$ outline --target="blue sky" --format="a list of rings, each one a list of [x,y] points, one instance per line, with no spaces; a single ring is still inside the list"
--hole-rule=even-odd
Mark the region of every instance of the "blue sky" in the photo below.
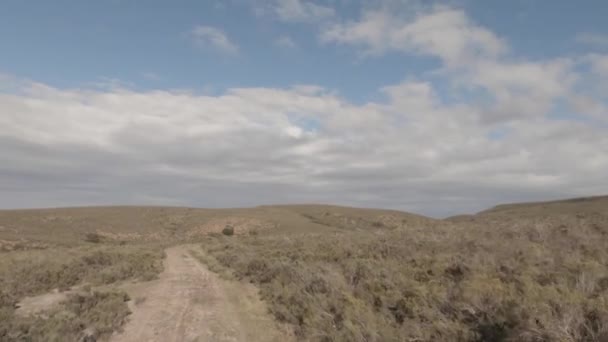
[[[282,189],[261,202],[316,201],[414,210],[434,215],[475,210],[503,201],[552,198],[608,191],[602,176],[608,169],[606,137],[608,60],[608,3],[604,1],[481,1],[465,0],[443,1],[388,0],[368,1],[239,0],[225,1],[8,1],[2,3],[0,13],[0,124],[0,136],[13,154],[0,169],[0,183],[21,201],[0,200],[0,207],[120,203],[157,203],[210,206],[253,205],[261,201],[253,189]],[[119,163],[130,153],[146,154],[160,143],[168,150],[142,160],[158,183],[178,176],[202,187],[212,186],[232,194],[219,201],[186,190],[174,191],[133,186],[140,197],[110,191],[121,183],[112,170],[101,171],[96,180],[104,179],[98,190],[84,194],[72,180],[62,180],[61,197],[27,187],[35,175],[41,189],[51,184],[51,173],[97,171],[101,160]],[[51,152],[43,173],[31,152],[37,148]],[[561,145],[562,161],[546,158],[557,140]],[[224,157],[202,148],[218,141]],[[73,150],[97,156],[89,161],[79,161]],[[402,195],[387,190],[384,180],[393,180]],[[141,135],[146,129],[156,133],[158,141]],[[180,135],[179,125],[187,126],[195,131]],[[441,203],[445,209],[431,208],[434,202]],[[194,149],[182,156],[186,144]],[[211,173],[209,163],[220,165]]]
[[[371,97],[383,85],[395,83],[406,77],[419,77],[436,68],[438,61],[431,57],[409,56],[393,53],[371,59],[360,58],[355,49],[346,47],[338,48],[319,43],[316,28],[323,23],[288,22],[277,20],[271,15],[255,15],[256,2],[238,1],[148,1],[144,2],[117,0],[90,2],[63,0],[49,2],[27,1],[5,1],[0,16],[0,39],[5,47],[0,64],[1,71],[62,87],[74,87],[110,79],[120,80],[138,88],[182,88],[223,90],[234,87],[268,86],[281,87],[297,84],[317,84],[337,90],[354,102]],[[576,54],[589,48],[576,42],[576,36],[584,31],[608,36],[608,24],[605,19],[608,9],[606,1],[556,1],[519,0],[515,1],[469,1],[455,2],[476,22],[508,40],[515,53],[534,59]],[[223,31],[239,48],[239,53],[233,57],[212,49],[196,48],[188,38],[189,31],[200,25],[215,27]],[[351,1],[334,7],[343,20],[354,19],[359,15],[361,2]],[[293,49],[277,46],[276,39],[288,36],[298,47]],[[400,8],[403,14],[414,10],[409,8]]]

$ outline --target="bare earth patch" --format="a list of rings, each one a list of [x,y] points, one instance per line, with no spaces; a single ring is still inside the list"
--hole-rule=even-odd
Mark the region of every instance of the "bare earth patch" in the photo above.
[[[15,313],[20,316],[25,317],[34,315],[38,315],[56,308],[59,304],[67,299],[69,294],[74,293],[74,291],[64,291],[62,292],[56,289],[51,292],[37,296],[27,297],[20,301],[17,305],[17,309]]]
[[[18,250],[40,249],[44,249],[48,247],[46,244],[38,242],[30,241],[24,239],[18,240],[4,240],[0,239],[0,252],[8,252]]]
[[[126,290],[134,298],[142,298],[131,304],[132,315],[123,332],[114,335],[110,340],[115,342],[156,341],[289,341],[290,337],[279,330],[263,304],[259,299],[253,287],[223,280],[199,263],[191,254],[192,246],[177,246],[166,250],[165,268],[158,280],[134,285]]]

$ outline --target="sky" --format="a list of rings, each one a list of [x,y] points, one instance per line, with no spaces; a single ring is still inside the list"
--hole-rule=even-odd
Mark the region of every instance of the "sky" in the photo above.
[[[426,1],[418,0],[235,0],[213,1],[60,0],[54,1],[6,0],[0,4],[0,208],[24,208],[122,204],[227,207],[293,203],[324,203],[405,210],[437,217],[475,212],[500,203],[608,194],[608,20],[608,2],[601,0]]]

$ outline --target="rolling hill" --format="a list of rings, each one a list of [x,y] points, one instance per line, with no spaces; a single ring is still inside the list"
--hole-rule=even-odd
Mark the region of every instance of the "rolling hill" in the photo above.
[[[161,272],[162,250],[172,246],[171,263],[192,271],[193,259],[188,256],[187,265],[176,251],[193,250],[192,254],[216,275],[241,284],[253,284],[272,317],[292,331],[295,339],[305,341],[581,341],[604,342],[608,337],[608,197],[589,197],[556,201],[500,205],[473,215],[463,215],[440,220],[398,211],[319,205],[284,205],[228,209],[208,209],[161,207],[97,207],[0,211],[0,340],[22,339],[38,341],[62,330],[78,337],[84,327],[97,327],[99,339],[106,340],[129,321],[129,309],[120,300],[125,283],[149,280]],[[70,298],[52,312],[83,317],[76,326],[44,316],[20,317],[14,309],[19,301],[57,288],[78,289],[85,285],[94,290]],[[167,301],[181,304],[167,289],[176,284],[172,277],[149,293],[169,293]],[[226,236],[221,233],[226,226],[234,229],[236,236]],[[161,279],[177,272],[166,267]],[[193,275],[194,279],[210,279],[211,275],[202,277]]]

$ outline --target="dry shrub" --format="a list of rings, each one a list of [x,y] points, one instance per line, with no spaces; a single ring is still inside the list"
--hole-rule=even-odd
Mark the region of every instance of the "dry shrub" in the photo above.
[[[93,232],[91,232],[86,234],[84,239],[86,242],[93,243],[98,243],[102,242],[102,237],[100,234]]]
[[[121,325],[128,312],[123,293],[88,293],[74,295],[58,309],[41,316],[25,318],[15,315],[15,304],[24,297],[46,293],[54,289],[67,289],[77,285],[89,284],[85,289],[93,285],[103,285],[129,279],[149,280],[155,277],[162,269],[162,259],[164,255],[161,249],[155,246],[96,246],[98,247],[55,249],[4,253],[0,263],[0,341],[76,341],[84,329],[93,328],[97,335],[104,337]]]
[[[121,280],[132,279],[149,280],[154,278],[162,269],[162,251],[154,248],[136,247],[101,247],[94,249],[75,248],[62,252],[58,250],[41,252],[37,254],[32,252],[22,253],[13,257],[5,254],[6,259],[2,261],[4,265],[0,271],[0,293],[17,298],[45,293],[55,288],[64,289],[83,283],[87,283],[95,285],[110,284]]]
[[[234,235],[234,228],[231,226],[227,226],[223,228],[222,233],[223,235],[230,236]]]
[[[202,246],[218,263],[232,270],[236,276],[257,283],[275,318],[293,325],[299,339],[314,341],[584,341],[604,342],[608,337],[608,238],[604,233],[608,219],[600,215],[591,220],[568,216],[538,219],[502,220],[430,225],[400,229],[313,235],[282,236],[278,235],[241,236],[237,238],[209,237]]]
[[[7,308],[0,308],[0,341],[77,341],[86,332],[94,332],[95,339],[104,340],[125,323],[127,317],[130,312],[126,303],[128,296],[121,292],[96,292],[71,295],[68,300],[52,311],[43,316],[20,317],[11,314]]]

